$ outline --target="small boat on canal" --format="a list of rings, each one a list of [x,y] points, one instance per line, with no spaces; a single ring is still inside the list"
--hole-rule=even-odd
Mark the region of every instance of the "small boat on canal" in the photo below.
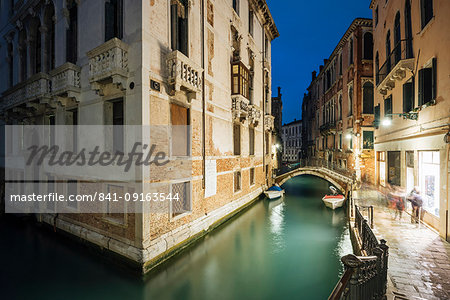
[[[265,191],[264,193],[268,198],[272,200],[272,199],[276,199],[282,197],[284,194],[284,190],[279,187],[278,185],[274,185]]]
[[[334,193],[331,195],[325,195],[322,199],[326,206],[334,210],[335,209],[341,207],[344,203],[345,201],[345,197],[342,195],[338,194],[338,193],[337,189],[332,186],[330,186],[330,190]]]

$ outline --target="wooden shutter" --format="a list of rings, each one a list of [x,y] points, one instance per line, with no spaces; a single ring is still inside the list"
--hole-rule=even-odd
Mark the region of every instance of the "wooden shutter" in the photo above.
[[[419,106],[423,105],[424,99],[424,71],[422,68],[418,73],[419,76],[418,81],[418,104]]]
[[[188,124],[189,126],[189,113],[187,108],[171,103],[170,105],[171,115],[171,124],[176,126],[172,126],[172,154],[176,156],[184,156],[189,155],[189,133],[190,135]]]
[[[414,85],[413,80],[412,82],[408,82],[403,85],[403,112],[405,112],[406,113],[411,111],[414,107]]]
[[[438,59],[434,58],[432,60],[432,98],[430,99],[435,100],[436,100],[437,95],[437,91],[436,87],[437,83],[437,60]]]

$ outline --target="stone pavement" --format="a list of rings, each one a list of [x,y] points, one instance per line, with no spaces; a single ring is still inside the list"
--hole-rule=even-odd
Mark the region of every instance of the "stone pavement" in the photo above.
[[[364,205],[374,205],[374,232],[379,239],[385,239],[389,248],[389,264],[388,273],[393,289],[410,296],[409,299],[414,299],[414,297],[420,297],[424,299],[450,299],[450,244],[439,237],[437,233],[426,226],[422,224],[412,224],[410,215],[404,212],[402,218],[394,220],[394,213],[389,209],[373,198],[368,204],[365,197]],[[362,204],[360,199],[358,202]]]

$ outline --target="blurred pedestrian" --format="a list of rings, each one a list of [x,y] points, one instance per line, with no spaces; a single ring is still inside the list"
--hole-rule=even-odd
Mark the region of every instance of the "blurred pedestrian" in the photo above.
[[[411,202],[412,208],[412,216],[411,221],[415,223],[419,223],[420,219],[421,211],[423,204],[423,200],[419,189],[416,185],[408,196],[408,200]]]

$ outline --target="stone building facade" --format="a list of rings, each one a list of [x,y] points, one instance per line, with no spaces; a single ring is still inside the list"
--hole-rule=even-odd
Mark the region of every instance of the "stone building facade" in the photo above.
[[[306,157],[322,160],[337,167],[354,171],[358,179],[372,183],[374,182],[373,122],[374,118],[373,81],[373,56],[372,19],[357,18],[351,24],[328,59],[324,59],[324,64],[320,66],[318,75],[314,70],[312,74],[312,81],[308,89],[308,93],[304,95],[302,107],[302,117],[304,125],[303,149]]]
[[[282,98],[281,87],[278,87],[278,92],[277,96],[272,97],[271,112],[274,119],[273,145],[282,145],[282,111],[283,107]],[[282,156],[281,147],[275,146],[276,152],[276,157],[277,167],[278,169],[281,165]]]
[[[443,0],[427,0],[415,1],[409,0],[393,1],[373,0],[370,4],[373,14],[374,53],[375,107],[376,118],[375,139],[376,163],[376,183],[381,186],[389,184],[403,187],[409,193],[414,186],[418,186],[424,201],[424,221],[439,230],[441,236],[449,240],[450,229],[448,196],[449,192],[449,149],[450,95],[449,73],[450,65],[450,36],[447,29],[450,28],[450,2]]]
[[[64,0],[36,1],[2,1],[0,43],[0,70],[1,113],[4,124],[55,125],[118,125],[190,125],[192,133],[190,152],[193,161],[192,176],[184,184],[187,206],[185,213],[173,214],[168,203],[165,213],[121,214],[112,219],[103,215],[79,214],[39,215],[38,219],[128,259],[144,273],[253,201],[272,180],[272,136],[274,121],[271,110],[271,41],[279,35],[265,0],[242,0],[238,1],[198,0],[145,1],[137,0],[96,0],[88,1]],[[67,182],[76,183],[77,193],[82,193],[86,189],[75,173],[67,177],[56,178],[59,182],[56,188],[64,193],[68,191]],[[205,195],[206,168],[216,179],[216,193]],[[140,176],[145,179],[147,175],[144,168]],[[148,188],[144,182],[141,187],[144,192]],[[180,183],[171,181],[171,187]]]
[[[302,157],[302,132],[303,134],[302,125],[302,120],[295,120],[291,122],[282,126],[282,132],[283,150],[282,161],[289,163],[298,162]]]

